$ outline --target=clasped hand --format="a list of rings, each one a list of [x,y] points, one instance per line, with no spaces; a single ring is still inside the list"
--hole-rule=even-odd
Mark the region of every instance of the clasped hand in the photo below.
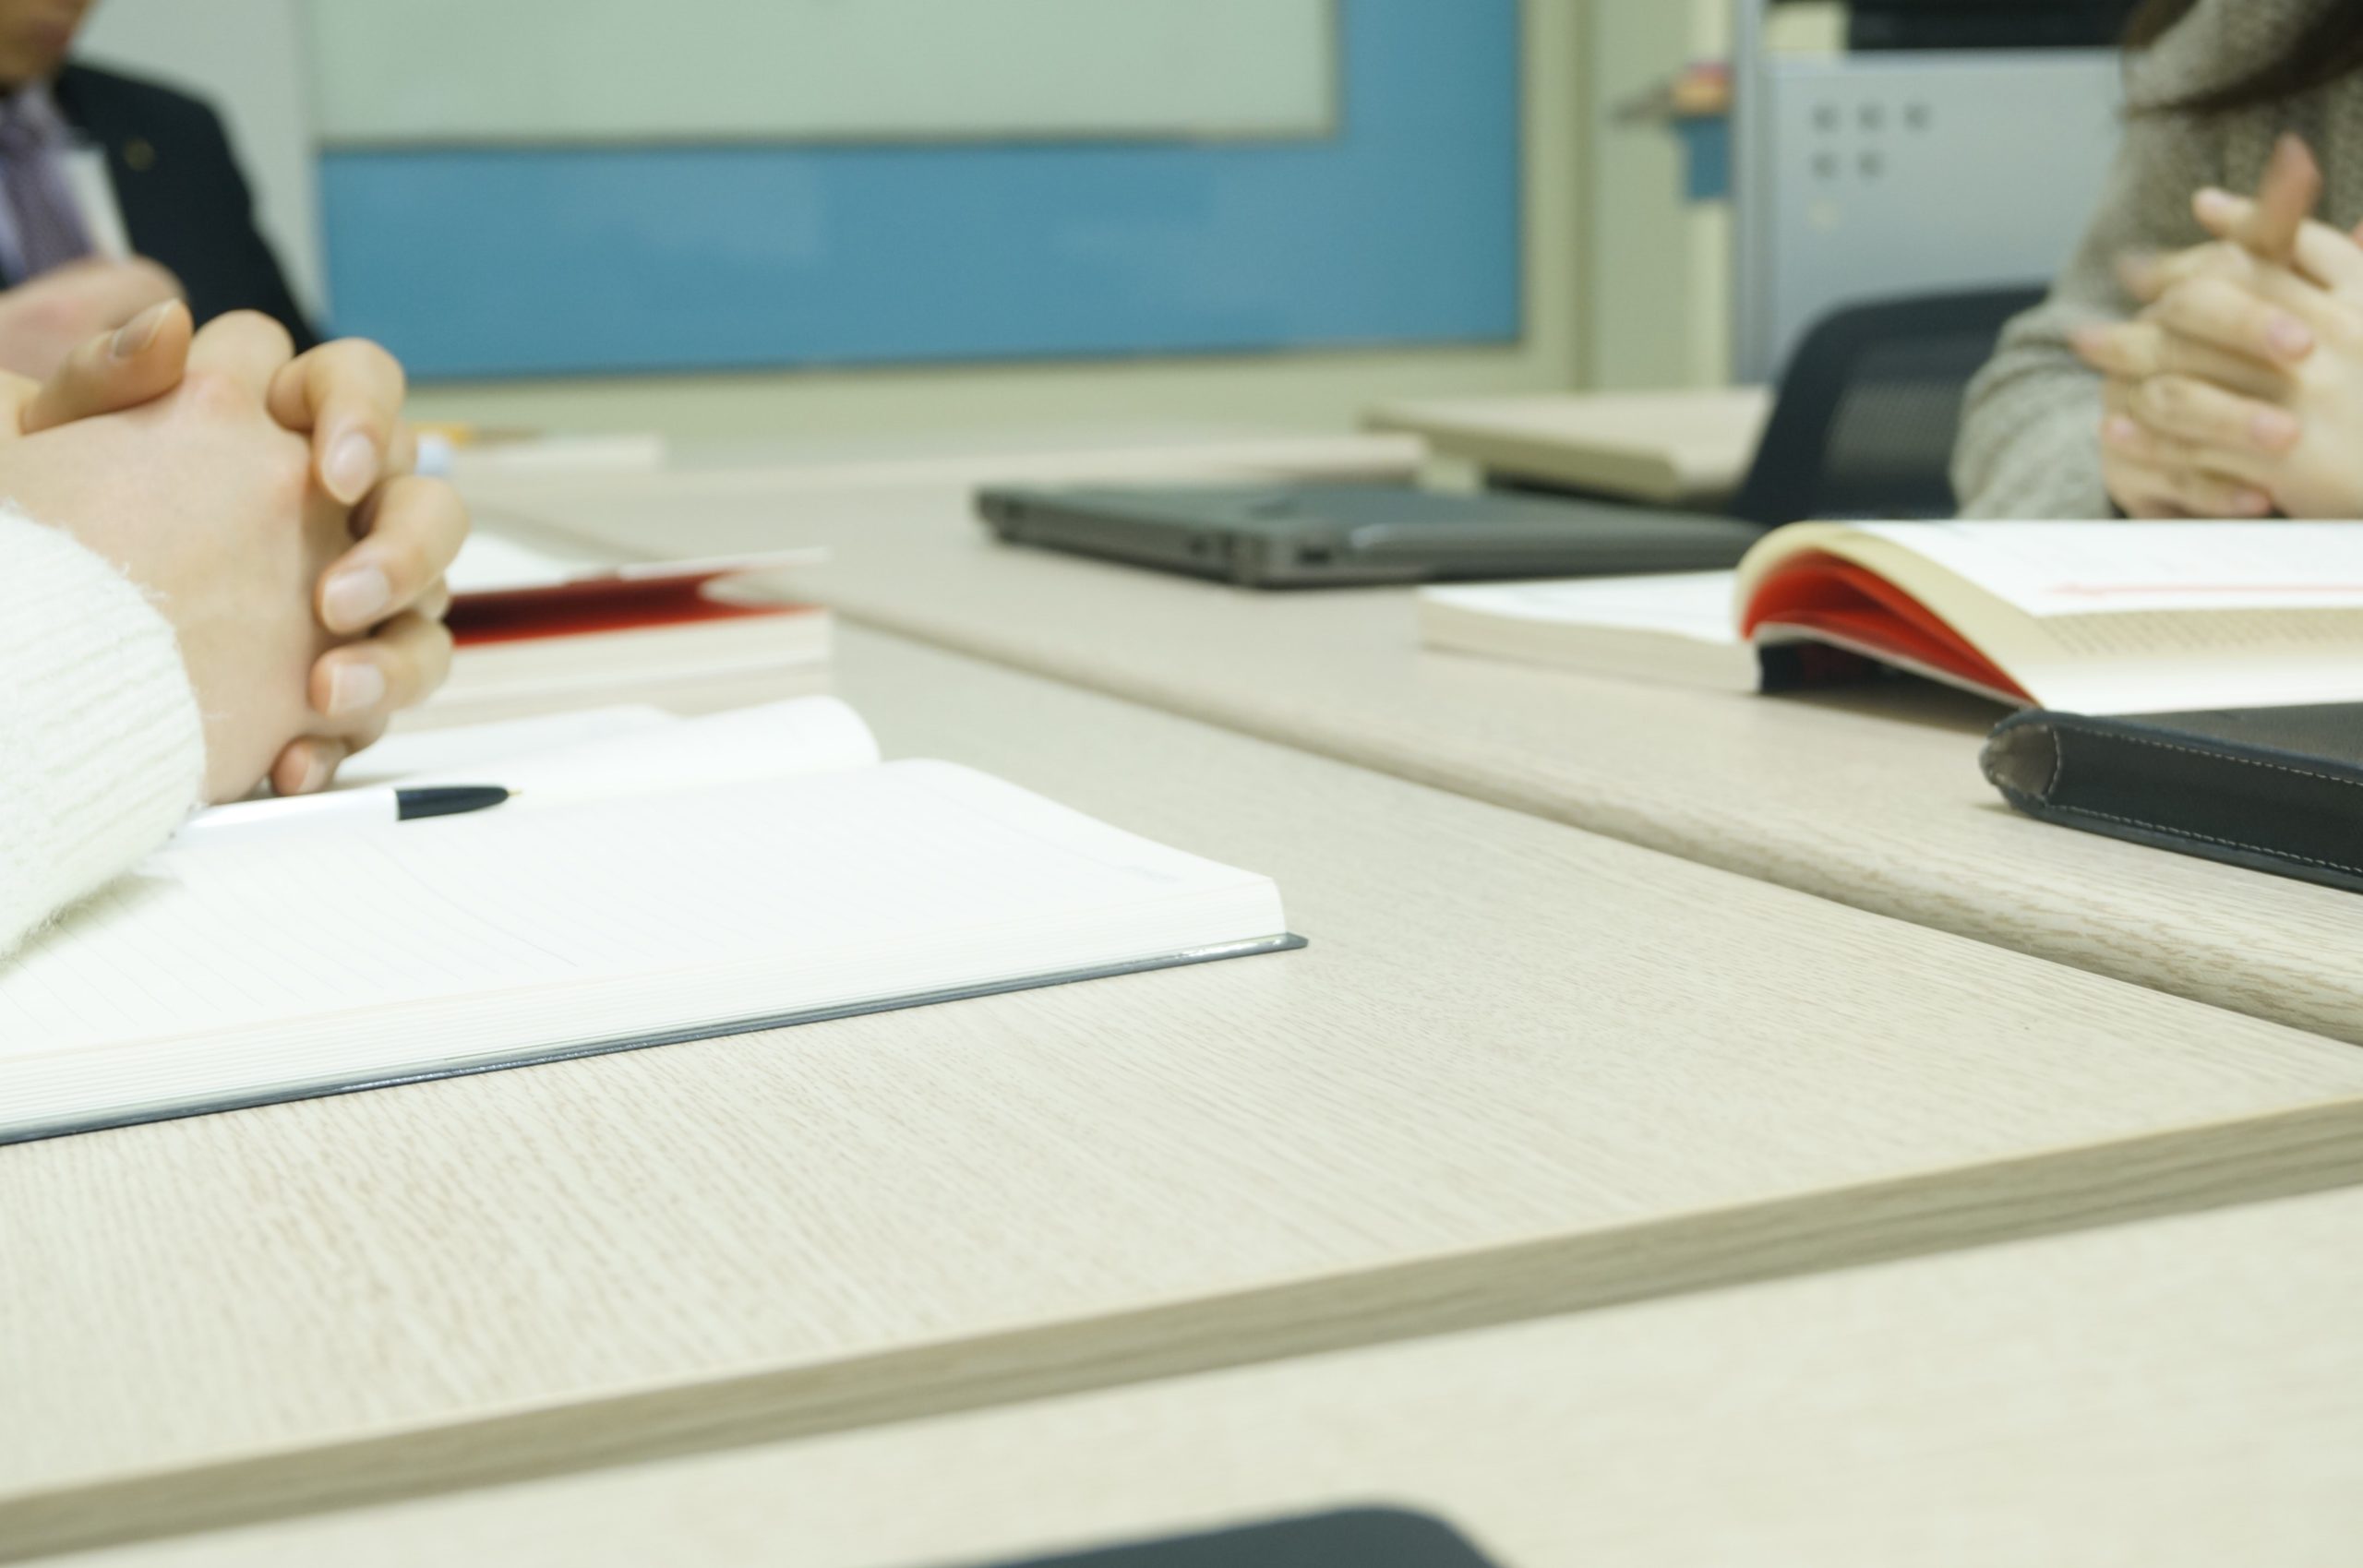
[[[8,497],[38,521],[67,531],[144,588],[173,626],[204,719],[207,799],[237,799],[267,777],[282,795],[324,788],[343,757],[378,737],[393,712],[430,693],[449,666],[450,641],[439,620],[449,598],[441,579],[467,533],[466,511],[449,485],[411,475],[414,449],[400,417],[405,384],[398,363],[374,344],[346,340],[295,357],[284,329],[258,314],[226,316],[197,332],[185,305],[172,300],[77,351],[46,384],[0,373],[0,456]]]
[[[2284,141],[2252,200],[2213,189],[2198,193],[2193,210],[2215,242],[2165,257],[2129,259],[2123,269],[2128,287],[2145,306],[2133,321],[2085,329],[2073,339],[2078,354],[2104,375],[2103,473],[2111,498],[2134,518],[2363,517],[2363,243],[2309,218],[2322,190],[2319,169],[2300,141]]]

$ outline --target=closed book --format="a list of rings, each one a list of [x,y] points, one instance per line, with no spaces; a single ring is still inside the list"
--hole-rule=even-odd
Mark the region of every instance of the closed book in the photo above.
[[[826,687],[832,626],[826,610],[798,601],[774,580],[779,571],[822,560],[823,552],[806,548],[718,559],[666,562],[618,562],[589,546],[518,533],[484,532],[472,538],[449,578],[454,596],[447,620],[457,646],[449,677],[411,725],[446,725],[504,717],[522,707],[548,708],[583,701],[684,703],[718,682],[760,683],[765,696],[817,694]]]

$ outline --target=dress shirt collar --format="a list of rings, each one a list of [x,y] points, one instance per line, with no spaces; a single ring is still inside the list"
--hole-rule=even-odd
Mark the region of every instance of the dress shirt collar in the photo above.
[[[75,133],[57,104],[51,83],[44,80],[27,84],[0,98],[0,115],[29,131],[45,148],[60,150],[72,146]]]

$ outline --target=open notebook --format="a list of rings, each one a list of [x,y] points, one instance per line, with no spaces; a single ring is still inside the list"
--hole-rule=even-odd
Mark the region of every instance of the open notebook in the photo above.
[[[868,732],[842,703],[816,699],[694,721],[628,713],[558,729],[486,726],[473,753],[460,731],[414,736],[426,775],[507,784],[523,792],[506,807],[473,815],[162,851],[0,965],[0,1143],[1295,947],[1272,881],[1138,838],[980,772],[935,760],[882,763]]]
[[[1427,590],[1421,598],[1421,634],[1432,645],[1614,673],[1756,691],[1859,676],[1873,660],[2017,705],[2102,714],[2363,701],[2363,522],[1979,523],[1794,524],[1768,535],[1733,573]]]

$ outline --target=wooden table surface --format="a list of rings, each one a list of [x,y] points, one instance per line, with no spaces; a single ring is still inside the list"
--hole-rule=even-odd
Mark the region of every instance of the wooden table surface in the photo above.
[[[1373,1502],[1418,1508],[1451,1520],[1505,1568],[1993,1568],[1993,1564],[2072,1563],[2083,1568],[2345,1568],[2363,1539],[2363,1195],[2343,1193],[2028,1243],[856,1433],[385,1507],[87,1559],[93,1568],[261,1568],[459,1562],[583,1568],[659,1562],[688,1568],[894,1568],[979,1563]]]
[[[992,542],[970,514],[965,488],[935,476],[904,486],[813,488],[775,472],[733,495],[700,494],[695,505],[558,486],[525,503],[537,516],[623,548],[682,555],[791,542],[828,545],[833,560],[800,581],[849,619],[1170,710],[1822,897],[2352,1042],[2363,1042],[2363,904],[2350,894],[2036,823],[2013,815],[1978,772],[1977,753],[2000,708],[1921,683],[1804,697],[1757,698],[1581,675],[1421,649],[1409,592],[1383,590],[1265,593]]]
[[[983,766],[1134,830],[1277,877],[1308,952],[0,1149],[0,1556],[406,1494],[623,1458],[835,1430],[2363,1180],[2363,1054],[2330,1041],[1858,911],[1057,684],[856,630],[842,644],[843,686],[895,755],[938,755]]]

